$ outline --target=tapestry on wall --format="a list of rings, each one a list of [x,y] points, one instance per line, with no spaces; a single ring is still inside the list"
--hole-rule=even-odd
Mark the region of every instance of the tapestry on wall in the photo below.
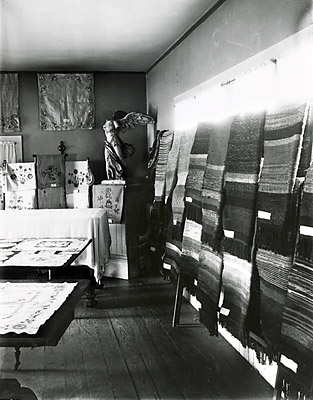
[[[77,74],[38,74],[39,101],[40,113],[40,126],[41,130],[74,130],[93,129],[95,125],[94,120],[94,79],[93,74],[89,73],[83,74],[75,73]]]
[[[203,184],[201,196],[202,198],[202,225],[201,248],[199,259],[199,264],[198,283],[196,293],[197,300],[202,304],[201,308],[199,312],[200,322],[207,327],[211,335],[217,335],[218,304],[220,295],[221,285],[221,277],[223,265],[223,260],[220,250],[220,244],[222,239],[221,228],[222,193],[226,155],[231,125],[233,117],[229,116],[219,121],[214,123],[204,174]]]
[[[313,316],[312,288],[313,286],[313,238],[312,234],[313,228],[313,165],[311,165],[306,177],[304,185],[303,194],[300,204],[298,235],[294,262],[288,278],[287,291],[287,296],[283,314],[282,325],[281,356],[279,364],[279,372],[277,382],[277,389],[285,394],[284,398],[296,398],[295,394],[299,394],[299,398],[312,398],[313,390],[313,334],[312,330]],[[285,361],[289,359],[289,363]]]
[[[224,234],[222,250],[223,250],[224,266],[222,276],[222,280],[224,295],[223,308],[220,314],[220,322],[225,327],[237,338],[241,341],[244,347],[247,343],[247,316],[251,289],[253,265],[251,261],[252,246],[255,228],[257,184],[260,171],[263,142],[263,134],[265,111],[261,111],[253,113],[235,115],[231,128],[225,165],[224,204],[222,215],[222,226]]]
[[[260,279],[260,317],[262,332],[267,344],[266,351],[271,360],[277,356],[281,343],[281,328],[283,311],[285,303],[287,291],[288,276],[292,268],[295,244],[296,222],[296,205],[295,201],[296,177],[299,166],[304,128],[308,118],[308,105],[306,101],[287,101],[276,105],[267,111],[264,130],[264,162],[260,178],[257,199],[257,218],[256,241],[257,245],[256,256],[256,263]]]
[[[0,132],[11,133],[20,131],[19,104],[19,96],[18,73],[1,73],[0,76]]]

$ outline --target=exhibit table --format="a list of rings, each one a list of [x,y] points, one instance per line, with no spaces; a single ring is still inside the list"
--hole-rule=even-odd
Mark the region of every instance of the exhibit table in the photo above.
[[[91,208],[89,209],[43,209],[21,210],[0,210],[0,239],[37,238],[78,238],[82,237],[92,239],[92,243],[82,253],[74,262],[75,265],[86,265],[94,270],[94,277],[98,283],[104,274],[105,268],[109,262],[111,241],[106,210],[98,208]]]
[[[20,347],[56,346],[64,333],[74,318],[74,311],[77,303],[90,284],[90,280],[80,280],[73,282],[50,281],[46,283],[15,280],[10,282],[4,281],[0,281],[2,291],[14,289],[15,298],[17,296],[12,306],[9,301],[2,301],[2,316],[0,323],[0,342],[0,347],[14,347],[16,360],[15,365],[16,370],[20,364]],[[38,316],[48,304],[43,304],[54,301],[56,304],[52,313],[43,316],[43,321],[38,328],[34,327],[34,322]],[[16,323],[12,328],[7,326],[11,316],[16,319]],[[60,289],[60,285],[64,285],[71,286],[64,295]],[[46,297],[51,291],[50,298]],[[19,318],[21,318],[21,322],[17,323]]]

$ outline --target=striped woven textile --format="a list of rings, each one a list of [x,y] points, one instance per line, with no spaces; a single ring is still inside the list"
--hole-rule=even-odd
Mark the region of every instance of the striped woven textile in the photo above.
[[[165,201],[166,203],[168,198],[172,198],[172,194],[177,181],[177,173],[178,157],[182,132],[181,130],[175,130],[173,133],[173,139],[172,146],[169,152],[168,157],[165,176]]]
[[[197,298],[201,304],[200,317],[200,322],[204,324],[212,335],[217,335],[217,318],[218,306],[221,284],[221,277],[223,264],[221,254],[219,253],[221,240],[222,240],[221,227],[222,194],[225,162],[232,119],[234,117],[228,117],[215,123],[213,129],[210,140],[209,152],[205,169],[202,193],[202,226],[201,249],[199,260],[198,285],[196,291]]]
[[[209,142],[213,127],[212,123],[204,122],[198,123],[193,145],[191,150],[188,174],[186,181],[185,202],[185,219],[182,243],[181,272],[188,275],[193,279],[197,279],[199,264],[199,256],[201,249],[202,221],[202,191],[205,167],[209,149]]]
[[[256,256],[256,263],[260,279],[260,319],[262,326],[262,332],[267,344],[266,352],[271,359],[276,357],[279,351],[281,336],[281,327],[283,310],[286,296],[288,276],[292,266],[292,262],[295,245],[295,236],[296,228],[295,221],[296,213],[294,192],[297,172],[299,164],[304,127],[307,120],[307,102],[296,101],[280,103],[275,108],[268,110],[265,121],[264,136],[264,162],[259,184],[257,203],[258,216],[256,241],[257,245]]]
[[[169,154],[173,141],[173,131],[163,131],[163,132],[160,138],[160,142],[157,161],[155,172],[154,191],[154,201],[164,201],[165,187],[165,180],[167,164]]]
[[[255,113],[236,115],[232,123],[225,165],[225,179],[224,202],[222,217],[222,225],[224,233],[223,243],[224,265],[222,276],[222,282],[224,294],[223,308],[229,311],[220,314],[220,322],[225,327],[237,338],[241,341],[244,347],[247,343],[247,332],[246,321],[249,302],[252,273],[251,253],[255,227],[257,183],[260,170],[262,152],[265,111],[260,111]]]
[[[281,355],[287,357],[297,364],[297,371],[284,367],[281,360],[279,367],[280,371],[278,382],[286,396],[294,393],[298,393],[309,398],[313,398],[313,332],[312,328],[313,322],[313,163],[307,174],[303,190],[303,196],[300,204],[298,238],[295,255],[295,260],[288,278],[286,303],[283,314],[282,325],[282,338]]]
[[[221,288],[221,278],[223,262],[222,254],[214,251],[209,245],[202,243],[200,256],[199,259],[199,264],[198,282],[196,290],[196,294],[197,300],[203,305],[199,311],[199,320],[208,329],[210,334],[217,336],[218,332],[218,306]]]
[[[202,224],[202,194],[204,175],[209,149],[210,138],[213,133],[213,123],[204,121],[206,122],[199,122],[197,128],[191,151],[189,164],[188,175],[186,181],[185,192],[185,196],[188,201],[188,212],[186,209],[186,217]]]
[[[185,186],[188,172],[190,157],[191,150],[194,142],[196,130],[196,126],[191,126],[191,127],[183,131],[182,134],[178,156],[177,173],[177,182],[175,187],[173,191],[172,202],[172,209],[173,215],[174,229],[173,233],[176,240],[182,240],[183,226],[182,227],[185,205]]]

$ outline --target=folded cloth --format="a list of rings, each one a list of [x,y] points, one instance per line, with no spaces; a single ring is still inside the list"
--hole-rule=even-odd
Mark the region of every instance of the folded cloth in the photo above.
[[[287,292],[288,276],[293,263],[293,255],[295,246],[296,216],[295,198],[296,178],[299,165],[303,135],[304,130],[308,115],[308,101],[291,101],[281,103],[268,110],[266,115],[264,133],[264,162],[260,178],[257,200],[257,206],[258,214],[256,236],[256,263],[260,279],[260,318],[263,335],[267,343],[266,352],[271,359],[277,358],[281,344],[281,327],[283,311]]]
[[[36,155],[36,161],[38,187],[39,189],[55,187],[60,187],[65,186],[65,163],[64,156],[60,154],[54,154],[50,155]]]
[[[5,177],[6,181],[6,191],[13,191],[32,190],[36,189],[36,180],[35,167],[35,163],[31,162],[26,163],[8,163],[6,167]]]
[[[279,378],[277,381],[281,386],[281,390],[285,392],[285,396],[295,393],[299,393],[302,397],[298,398],[312,398],[313,394],[313,330],[312,330],[313,318],[313,238],[312,234],[313,230],[313,163],[307,174],[304,185],[302,199],[300,203],[298,235],[294,262],[288,278],[287,289],[287,296],[283,313],[282,323],[281,350],[282,357],[287,357],[298,367],[294,370],[285,366],[282,362],[282,358],[279,364]]]

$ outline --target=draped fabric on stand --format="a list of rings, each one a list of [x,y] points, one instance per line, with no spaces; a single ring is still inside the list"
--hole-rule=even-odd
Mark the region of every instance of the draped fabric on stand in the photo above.
[[[197,128],[190,156],[189,169],[185,187],[185,220],[182,243],[181,270],[182,274],[189,275],[192,281],[198,278],[199,260],[199,256],[201,249],[202,221],[202,203],[201,199],[206,161],[209,150],[210,137],[212,134],[213,125],[209,122],[199,122]]]
[[[16,209],[20,210],[25,209],[33,209],[37,207],[36,194],[36,190],[37,186],[36,181],[35,167],[35,163],[31,162],[27,163],[11,163],[6,165],[5,178],[5,209]]]
[[[38,208],[66,208],[65,181],[65,162],[64,155],[58,154],[50,154],[45,155],[36,155],[36,172],[38,188]]]
[[[41,130],[75,130],[90,129],[94,128],[94,81],[93,74],[89,73],[78,73],[74,74],[38,74],[39,101],[40,113],[40,126]]]
[[[288,276],[291,269],[295,245],[296,217],[295,197],[294,192],[301,151],[304,130],[308,115],[308,103],[304,101],[281,102],[267,111],[264,130],[264,162],[260,178],[257,205],[258,212],[256,238],[256,263],[260,279],[260,317],[262,332],[267,344],[266,352],[271,360],[277,358],[281,341],[281,329],[283,310],[286,299]]]
[[[214,122],[204,174],[203,188],[201,193],[202,203],[202,226],[201,249],[199,260],[199,264],[198,283],[196,291],[196,296],[201,304],[201,308],[199,312],[200,320],[208,329],[211,335],[217,335],[217,316],[221,285],[221,277],[223,265],[222,256],[220,252],[220,246],[222,238],[221,227],[221,216],[224,172],[227,146],[230,132],[230,128],[233,117],[229,116],[217,122]]]
[[[18,73],[0,73],[0,132],[12,133],[20,131],[19,104],[19,94]]]
[[[307,173],[303,189],[303,194],[300,203],[298,234],[294,262],[288,278],[287,291],[287,296],[283,314],[282,324],[281,349],[281,359],[278,369],[277,389],[285,393],[285,398],[296,398],[296,395],[307,396],[307,398],[313,398],[313,332],[312,330],[313,318],[313,238],[312,234],[313,228],[313,163]],[[293,370],[282,363],[284,355],[297,364],[297,371]],[[312,147],[309,146],[309,153]]]
[[[265,111],[260,111],[255,113],[245,114],[240,114],[234,117],[231,128],[225,166],[225,196],[222,217],[222,225],[224,233],[223,246],[223,252],[224,266],[222,276],[223,294],[223,308],[220,313],[220,323],[246,346],[247,342],[247,330],[246,321],[250,295],[253,264],[251,258],[256,216],[256,200],[258,179],[260,170],[262,152]],[[228,310],[224,314],[222,310]]]

